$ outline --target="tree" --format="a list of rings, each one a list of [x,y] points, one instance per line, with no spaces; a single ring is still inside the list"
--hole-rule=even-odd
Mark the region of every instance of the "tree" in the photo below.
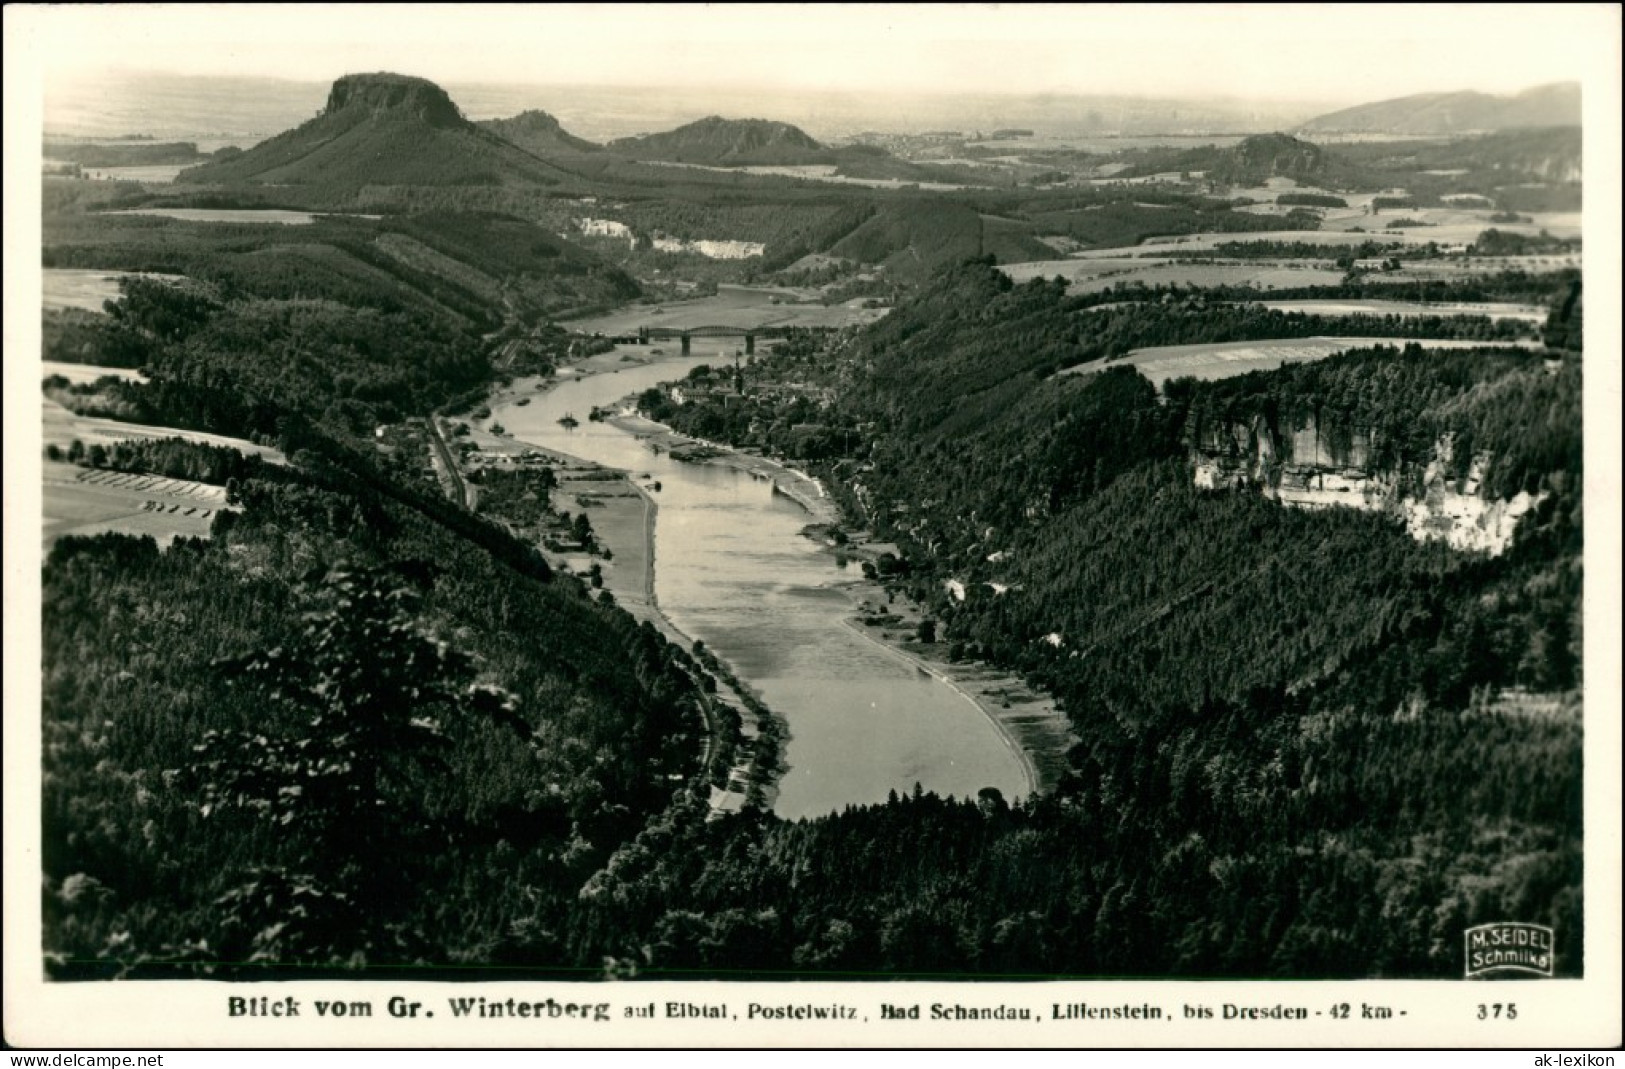
[[[935,620],[927,618],[921,620],[918,626],[917,633],[919,641],[926,644],[936,643],[937,625]]]
[[[397,884],[414,858],[444,847],[451,832],[433,813],[434,781],[447,770],[445,723],[456,717],[489,716],[529,736],[508,695],[494,688],[475,686],[473,659],[425,633],[416,616],[418,594],[385,570],[341,568],[302,583],[297,596],[307,607],[301,628],[290,642],[219,666],[232,685],[249,689],[262,701],[263,719],[237,731],[209,731],[195,748],[198,810],[205,819],[242,818],[283,840],[284,867],[256,870],[227,897],[227,940],[247,960],[289,961],[344,958],[377,940],[393,904],[411,899]]]

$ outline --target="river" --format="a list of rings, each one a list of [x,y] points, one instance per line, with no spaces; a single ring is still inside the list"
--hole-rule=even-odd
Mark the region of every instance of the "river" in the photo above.
[[[775,811],[784,818],[816,817],[853,804],[883,802],[889,791],[910,792],[916,782],[936,794],[969,797],[990,786],[1013,800],[1028,784],[1023,764],[978,706],[941,681],[844,625],[855,610],[840,586],[852,580],[829,552],[799,533],[809,520],[805,510],[748,473],[720,465],[688,464],[657,455],[627,431],[585,419],[590,410],[682,375],[698,364],[717,361],[716,356],[693,356],[564,381],[526,406],[497,405],[492,415],[517,439],[661,481],[656,525],[655,590],[661,610],[683,633],[704,641],[787,722],[790,736]],[[568,413],[582,421],[571,430],[556,422]]]

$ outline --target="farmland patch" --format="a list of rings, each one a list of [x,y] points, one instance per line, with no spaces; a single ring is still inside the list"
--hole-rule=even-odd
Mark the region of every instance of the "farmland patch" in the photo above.
[[[1087,374],[1102,370],[1109,364],[1132,366],[1158,386],[1171,378],[1188,377],[1208,381],[1232,377],[1258,370],[1274,370],[1284,365],[1320,360],[1339,352],[1378,346],[1400,347],[1414,345],[1427,349],[1462,348],[1484,348],[1486,343],[1478,340],[1338,337],[1312,337],[1304,338],[1150,347],[1135,350],[1115,361],[1096,360],[1067,369],[1061,374]],[[1532,343],[1500,343],[1524,347]]]
[[[91,535],[112,532],[151,536],[164,546],[178,536],[208,537],[215,514],[227,508],[224,488],[196,482],[141,474],[81,468],[70,464],[48,461],[43,465],[43,535],[46,546],[65,535]]]

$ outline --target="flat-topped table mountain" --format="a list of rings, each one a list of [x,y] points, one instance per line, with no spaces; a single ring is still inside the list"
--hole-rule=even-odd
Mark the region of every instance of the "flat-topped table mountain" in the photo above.
[[[348,193],[368,185],[484,186],[557,185],[573,176],[505,139],[467,120],[443,89],[428,80],[393,74],[344,75],[334,83],[324,110],[314,118],[234,156],[216,160],[183,173],[179,182],[222,185],[249,184],[325,187],[336,193]]]

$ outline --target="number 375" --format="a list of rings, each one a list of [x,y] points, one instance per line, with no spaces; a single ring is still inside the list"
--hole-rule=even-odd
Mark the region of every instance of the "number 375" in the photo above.
[[[1517,1008],[1515,1003],[1496,1003],[1492,1004],[1478,1004],[1477,1011],[1477,1018],[1481,1020],[1494,1019],[1515,1020],[1518,1016]]]

